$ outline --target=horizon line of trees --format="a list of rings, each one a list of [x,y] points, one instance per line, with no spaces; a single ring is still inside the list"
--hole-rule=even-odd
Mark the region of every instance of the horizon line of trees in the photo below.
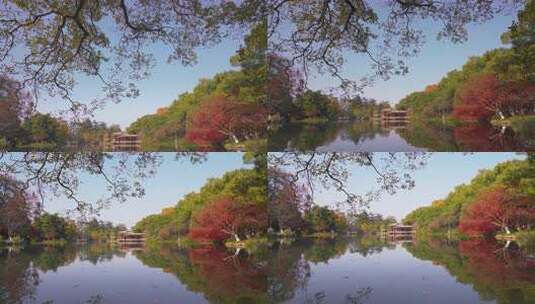
[[[102,122],[97,122],[87,118],[81,121],[73,121],[69,122],[61,118],[35,111],[30,95],[20,90],[17,82],[5,76],[0,76],[0,149],[12,151],[45,151],[68,150],[104,150],[104,138],[112,133],[121,131],[119,126],[115,125],[108,126]]]
[[[349,233],[364,235],[377,235],[390,224],[397,223],[396,219],[392,217],[384,217],[380,214],[376,214],[365,211],[354,213],[346,213],[335,210],[327,206],[322,206],[313,202],[312,197],[307,188],[294,182],[289,174],[278,169],[270,169],[268,180],[268,224],[270,233],[282,236],[293,235],[298,235],[302,236],[311,235],[318,235],[328,233],[339,235]]]
[[[118,232],[126,229],[125,225],[114,225],[110,222],[105,222],[94,219],[87,221],[76,221],[70,218],[56,214],[52,214],[44,211],[35,195],[26,191],[19,191],[15,184],[20,183],[13,178],[6,176],[0,176],[0,188],[2,192],[0,199],[0,240],[6,239],[10,242],[35,241],[35,242],[65,240],[66,241],[75,241],[79,239],[83,239],[95,241],[105,241],[115,237]]]
[[[351,97],[338,97],[328,94],[326,94],[319,90],[313,90],[306,87],[303,72],[291,66],[289,60],[278,54],[273,53],[268,55],[269,68],[268,77],[268,109],[270,123],[278,123],[285,124],[293,122],[320,122],[333,121],[343,119],[351,119],[370,120],[374,113],[379,112],[385,108],[390,108],[390,103],[386,101],[378,101],[372,98],[368,98],[358,95]]]

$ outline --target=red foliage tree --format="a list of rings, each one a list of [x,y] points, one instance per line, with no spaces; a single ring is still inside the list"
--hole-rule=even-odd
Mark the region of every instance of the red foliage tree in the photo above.
[[[229,303],[241,303],[240,300],[246,303],[254,303],[254,298],[265,293],[267,282],[266,268],[254,263],[246,258],[239,255],[233,256],[229,256],[228,252],[212,246],[203,246],[205,247],[196,248],[189,251],[189,259],[195,271],[194,272],[198,277],[204,288],[203,291],[208,298],[218,302],[224,299]]]
[[[470,79],[459,95],[460,103],[454,105],[453,113],[456,118],[463,120],[484,120],[488,121],[494,117],[502,119],[511,116],[533,112],[533,101],[535,101],[535,85],[529,82],[523,81],[503,81],[493,74],[486,74]]]
[[[270,115],[278,115],[284,120],[289,120],[293,110],[292,106],[293,98],[303,92],[305,84],[301,71],[293,67],[291,61],[277,54],[271,53],[267,55],[269,67],[267,89],[267,99],[268,97],[267,107]]]
[[[267,113],[261,105],[240,102],[231,100],[223,96],[216,96],[212,98],[202,102],[199,107],[190,117],[190,122],[186,131],[186,139],[191,142],[205,149],[218,148],[222,148],[225,141],[230,139],[236,143],[251,138],[259,138],[266,131],[267,119]]]
[[[493,240],[476,239],[459,241],[459,252],[463,257],[463,272],[467,274],[467,277],[472,277],[477,285],[488,287],[484,289],[492,290],[498,288],[509,288],[512,282],[521,282],[528,285],[535,283],[535,278],[532,274],[533,268],[527,261],[522,251],[517,248],[505,247]]]
[[[17,181],[9,177],[0,176],[0,192],[2,192],[0,196],[0,233],[10,238],[22,234],[25,230],[30,228],[32,218],[37,214],[40,209],[40,207],[34,196],[27,193],[21,189],[23,187]]]
[[[475,236],[492,234],[498,231],[503,231],[509,234],[512,227],[519,227],[523,225],[526,220],[526,213],[531,215],[534,211],[531,203],[526,203],[524,199],[513,196],[507,192],[505,188],[499,187],[480,195],[473,204],[469,206],[461,218],[459,228],[463,232],[469,235]]]
[[[32,107],[32,103],[30,95],[23,91],[19,90],[19,84],[15,81],[4,76],[0,76],[0,139],[4,138],[7,142],[8,145],[13,145],[19,136],[21,136],[21,130],[20,126],[23,119],[27,117]]]
[[[276,169],[270,169],[268,172],[268,215],[269,227],[281,230],[287,229],[298,230],[303,227],[302,213],[306,210],[310,208],[311,200],[310,195],[304,186],[293,183],[289,174]]]
[[[238,241],[245,237],[246,238],[253,236],[267,226],[267,216],[265,208],[257,205],[247,204],[241,204],[228,197],[224,197],[207,204],[194,218],[196,226],[190,230],[190,237],[199,240],[206,240],[223,241],[231,237]]]
[[[461,146],[463,150],[475,152],[482,151],[513,151],[522,150],[522,147],[514,140],[513,131],[508,128],[499,130],[494,128],[489,128],[488,126],[479,124],[463,124],[454,128],[453,133],[456,142]]]

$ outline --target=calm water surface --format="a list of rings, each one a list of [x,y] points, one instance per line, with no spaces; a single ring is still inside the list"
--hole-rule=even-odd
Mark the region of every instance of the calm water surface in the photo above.
[[[373,239],[353,238],[330,240],[305,240],[290,242],[274,242],[266,252],[249,255],[242,251],[238,254],[217,248],[180,249],[173,247],[148,247],[141,250],[121,249],[98,245],[59,248],[29,247],[22,249],[0,249],[0,303],[266,303],[514,303],[535,303],[535,254],[527,252],[512,244],[507,248],[495,242],[467,241],[452,243],[433,241],[393,244]]]
[[[413,123],[406,125],[398,125],[382,126],[368,122],[348,122],[344,123],[314,124],[291,124],[272,131],[269,137],[269,151],[305,151],[314,150],[322,152],[327,152],[331,151],[340,152],[362,151],[367,152],[403,152],[426,151],[535,151],[535,130],[526,134],[516,134],[510,129],[501,129],[490,126],[476,125],[466,125],[454,127],[421,123]]]
[[[274,303],[450,303],[535,303],[535,260],[514,246],[502,251],[503,244],[470,241],[448,244],[437,242],[425,242],[405,244],[388,244],[375,240],[354,239],[346,240],[299,241],[295,243],[277,246],[274,250],[272,264],[268,281],[270,297]]]
[[[250,257],[241,254],[237,256],[224,250],[212,248],[185,251],[175,248],[160,247],[134,251],[94,245],[85,247],[45,248],[28,248],[21,250],[3,250],[0,254],[0,303],[197,303],[266,303],[266,275],[263,269],[264,265]]]

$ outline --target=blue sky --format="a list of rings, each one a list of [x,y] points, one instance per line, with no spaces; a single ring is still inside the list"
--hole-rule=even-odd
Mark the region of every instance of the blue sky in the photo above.
[[[130,227],[143,217],[152,214],[159,213],[163,208],[173,206],[185,195],[193,191],[198,191],[206,182],[209,178],[220,177],[226,172],[252,166],[243,164],[242,153],[220,153],[208,153],[208,160],[200,164],[193,164],[185,160],[176,161],[174,153],[163,153],[164,160],[155,176],[144,183],[146,195],[138,200],[133,198],[122,204],[115,204],[101,212],[100,219],[117,223],[123,223]],[[89,202],[94,201],[103,196],[104,186],[101,179],[96,177],[81,176],[82,184],[79,189],[79,196]],[[63,214],[74,206],[74,202],[63,197],[55,198],[51,196],[45,203],[45,210],[52,213],[57,212]]]
[[[419,207],[430,205],[432,201],[444,198],[458,185],[469,182],[472,178],[476,176],[479,170],[492,168],[498,163],[512,159],[524,159],[525,155],[510,153],[476,153],[472,154],[458,153],[433,153],[424,168],[418,171],[413,175],[416,185],[414,189],[399,192],[394,195],[383,195],[381,199],[372,203],[369,208],[373,212],[382,214],[386,216],[393,216],[400,220],[411,211]],[[350,169],[352,175],[349,179],[350,189],[356,193],[361,193],[374,188],[376,175],[370,170],[355,167]],[[331,202],[340,201],[342,197],[333,190],[326,190],[315,193],[315,201],[321,204],[335,206]]]
[[[454,44],[448,40],[437,40],[436,35],[440,29],[437,22],[421,22],[421,28],[426,36],[426,42],[417,56],[406,61],[409,68],[409,74],[402,76],[394,77],[387,81],[378,80],[373,87],[369,87],[364,90],[364,96],[395,103],[410,93],[417,91],[423,91],[427,85],[438,83],[449,71],[461,68],[470,56],[478,56],[493,48],[506,47],[500,42],[500,37],[516,19],[516,13],[504,16],[499,16],[483,24],[473,24],[468,27],[468,41],[460,44]],[[369,66],[370,62],[366,57],[345,52],[346,63],[343,72],[344,76],[354,80],[359,79],[370,71]],[[314,78],[309,80],[310,88],[327,90],[338,85],[337,80],[325,74],[321,75],[316,74]]]

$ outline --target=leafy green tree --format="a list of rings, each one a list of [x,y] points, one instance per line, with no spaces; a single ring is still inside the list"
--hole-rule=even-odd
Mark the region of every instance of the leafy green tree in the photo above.
[[[535,5],[535,1],[531,0],[527,0],[524,9],[518,13],[518,20],[510,28],[508,35],[513,47],[513,57],[515,61],[519,62],[521,72],[520,74],[524,78],[535,82]]]
[[[302,118],[320,118],[335,119],[338,113],[337,101],[332,98],[332,97],[325,95],[319,91],[312,91],[308,90],[301,94],[296,97],[294,102]]]
[[[384,218],[382,215],[378,214],[369,213],[365,211],[354,214],[349,217],[350,227],[349,229],[354,232],[366,235],[377,235],[383,230],[387,229],[389,225],[397,222],[395,218],[389,217]]]
[[[80,235],[87,239],[97,242],[108,242],[116,238],[118,233],[127,229],[123,224],[115,225],[109,222],[102,221],[94,218],[89,221],[80,224]]]
[[[203,144],[197,146],[199,136],[194,136],[187,140],[186,133],[196,133],[196,128],[192,128],[190,123],[209,109],[214,108],[208,103],[223,99],[232,100],[244,105],[233,111],[227,111],[220,121],[234,121],[240,111],[251,114],[246,117],[254,117],[254,123],[250,120],[238,128],[234,133],[245,133],[250,140],[259,140],[265,136],[264,132],[259,132],[258,125],[264,125],[261,129],[265,131],[265,117],[264,110],[266,98],[267,61],[265,52],[266,48],[266,22],[258,22],[246,37],[244,44],[230,60],[233,65],[241,67],[239,71],[230,71],[219,73],[209,79],[201,79],[192,91],[182,94],[168,107],[160,109],[154,114],[141,117],[128,127],[128,132],[142,135],[142,150],[175,151],[182,151],[197,150],[205,148]],[[210,138],[221,137],[220,131],[208,133],[220,136],[206,136]],[[223,136],[223,139],[233,142],[232,136]],[[200,132],[204,137],[207,132]],[[218,150],[223,148],[218,144]],[[248,129],[247,124],[253,126]]]
[[[506,98],[512,109],[510,112],[528,114],[532,114],[534,110],[524,104],[529,104],[532,96],[526,92],[532,91],[534,78],[533,74],[535,58],[535,36],[532,29],[535,24],[535,6],[534,1],[529,0],[518,14],[518,19],[502,37],[502,41],[511,44],[512,48],[502,48],[489,51],[482,56],[470,58],[461,70],[456,70],[449,73],[436,85],[434,90],[414,93],[407,96],[398,103],[397,107],[401,109],[411,109],[414,119],[426,119],[440,116],[445,117],[451,114],[455,106],[460,106],[463,102],[461,96],[463,91],[470,90],[473,83],[482,78],[482,75],[489,75],[496,78],[498,82],[504,85],[502,89],[497,91],[494,95],[498,95],[506,89],[511,91]],[[485,105],[473,106],[470,111],[477,112],[486,111]],[[500,96],[495,96],[490,99],[505,99]],[[469,97],[465,102],[473,100]],[[492,105],[492,101],[486,104]],[[482,94],[474,94],[478,96]]]
[[[390,104],[387,102],[379,102],[374,99],[369,99],[361,96],[358,96],[346,101],[349,105],[350,114],[348,115],[359,120],[370,120],[375,113],[379,113],[383,109],[390,108]]]
[[[68,219],[55,214],[44,213],[35,218],[32,226],[35,236],[39,240],[57,240],[61,239],[68,240],[73,240],[78,237],[78,230],[76,225],[74,221]]]
[[[326,207],[317,206],[313,206],[311,209],[306,211],[304,215],[304,220],[308,230],[313,233],[320,232],[336,232],[336,217],[335,212]]]
[[[22,125],[23,130],[27,135],[29,141],[27,146],[31,148],[44,148],[49,147],[49,149],[61,149],[66,145],[68,137],[68,127],[65,122],[58,120],[47,114],[36,113],[25,121]]]
[[[241,68],[243,79],[241,83],[238,97],[240,101],[260,104],[265,103],[266,99],[267,63],[266,57],[267,43],[267,21],[262,21],[253,27],[249,34],[244,38],[244,44],[230,60],[231,64]]]
[[[3,148],[7,150],[15,148],[23,136],[23,131],[21,127],[21,124],[27,113],[28,109],[31,105],[30,96],[25,92],[21,92],[19,89],[19,83],[5,76],[0,76],[0,139],[4,141]]]

